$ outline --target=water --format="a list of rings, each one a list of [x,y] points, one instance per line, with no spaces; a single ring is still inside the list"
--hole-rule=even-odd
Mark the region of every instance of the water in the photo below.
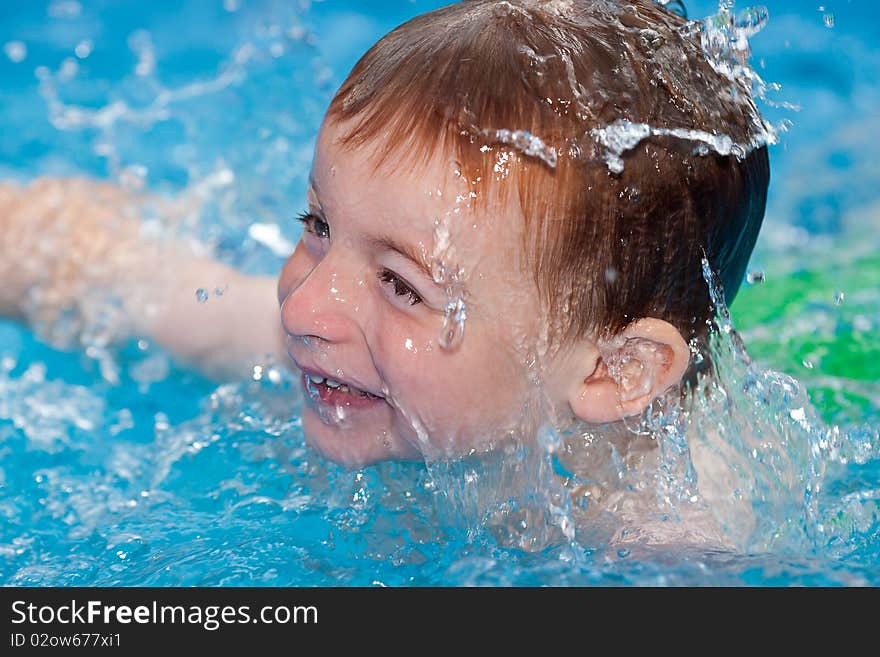
[[[192,585],[677,584],[880,585],[880,343],[877,339],[880,268],[876,239],[880,222],[873,148],[880,134],[876,7],[868,0],[825,4],[822,12],[799,1],[767,0],[767,26],[751,36],[751,68],[766,85],[761,110],[771,126],[791,124],[770,152],[773,176],[767,217],[744,284],[728,316],[720,309],[712,347],[725,385],[705,387],[698,396],[704,415],[661,401],[619,441],[541,429],[537,446],[431,465],[390,463],[351,472],[320,459],[302,444],[298,383],[281,367],[259,363],[249,381],[218,386],[173,363],[147,339],[109,351],[96,333],[72,350],[55,349],[16,324],[0,321],[0,581],[6,584]],[[222,261],[251,273],[274,274],[298,236],[296,222],[285,220],[302,204],[316,128],[332,92],[364,49],[395,24],[440,5],[426,0],[365,5],[353,2],[153,3],[148,14],[133,3],[54,2],[4,4],[0,11],[0,176],[24,180],[40,175],[84,174],[196,200],[200,212],[184,216],[175,231],[208,244]],[[669,529],[703,516],[710,501],[736,549],[719,549],[708,536],[688,536],[688,548],[648,543],[626,533],[597,513],[611,499],[643,509]],[[464,305],[450,310],[451,346],[464,331]],[[740,13],[735,27],[752,32],[765,21],[762,12]],[[639,433],[663,430],[658,450],[641,454]],[[717,2],[686,2],[691,19],[717,13]],[[223,289],[192,289],[193,304],[218,302]],[[579,478],[584,454],[595,460],[589,480]],[[628,458],[655,459],[640,471],[627,468]],[[720,462],[724,477],[707,476]]]

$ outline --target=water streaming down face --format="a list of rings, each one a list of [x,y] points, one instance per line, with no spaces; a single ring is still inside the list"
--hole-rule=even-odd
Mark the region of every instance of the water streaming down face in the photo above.
[[[443,319],[437,343],[444,349],[452,351],[459,346],[464,338],[465,325],[467,314],[466,304],[464,298],[465,291],[464,284],[466,277],[464,269],[451,263],[455,257],[450,241],[450,213],[446,213],[435,225],[433,256],[431,262],[431,272],[434,282],[444,287],[447,299],[443,313]],[[457,206],[453,212],[457,212],[461,208]],[[463,207],[468,208],[469,202]]]
[[[800,383],[787,375],[761,368],[748,357],[707,268],[706,275],[717,311],[709,349],[693,344],[694,357],[711,356],[715,375],[702,381],[683,405],[672,391],[642,416],[602,430],[558,426],[541,420],[548,410],[541,400],[539,367],[531,393],[523,396],[522,424],[507,435],[493,437],[499,449],[458,458],[431,460],[424,480],[420,468],[386,464],[347,474],[315,459],[300,441],[301,408],[296,387],[282,377],[200,391],[204,403],[189,417],[148,417],[150,428],[126,441],[131,421],[120,411],[108,416],[99,391],[50,378],[41,364],[7,359],[0,370],[0,417],[13,419],[1,430],[14,456],[4,463],[4,481],[31,494],[5,513],[16,534],[8,549],[10,580],[19,583],[56,581],[72,575],[69,543],[106,540],[107,555],[97,547],[90,577],[98,582],[162,581],[158,565],[199,555],[205,565],[199,575],[209,579],[212,566],[236,582],[225,558],[229,538],[210,534],[218,523],[236,534],[272,540],[276,548],[243,541],[234,568],[272,582],[273,567],[295,580],[320,571],[319,581],[371,583],[369,568],[342,556],[356,551],[405,564],[417,563],[420,549],[429,558],[443,552],[443,536],[433,509],[439,509],[451,534],[465,526],[473,546],[508,545],[530,550],[562,545],[564,549],[547,552],[549,563],[557,558],[589,582],[607,570],[584,554],[611,544],[611,556],[636,544],[689,542],[801,554],[843,556],[858,542],[877,545],[876,469],[880,439],[875,428],[827,426],[819,421]],[[43,540],[38,530],[26,528],[30,517],[43,519],[66,548],[55,551],[43,570],[26,567],[22,550]],[[476,575],[471,547],[458,545],[462,562],[441,561],[463,582]],[[81,469],[38,460],[38,455],[83,459]],[[536,363],[543,352],[539,338],[521,351],[526,362]],[[303,527],[315,521],[333,538],[310,541]],[[159,537],[160,527],[193,541],[174,547]],[[414,414],[410,421],[427,443],[427,430]],[[300,571],[283,571],[283,559],[302,565]],[[396,538],[406,546],[396,553],[389,545]],[[426,576],[442,583],[446,569]],[[322,343],[310,340],[303,346],[320,351]],[[401,525],[410,535],[394,534],[393,525]],[[202,495],[191,482],[207,482]],[[245,554],[259,556],[258,563],[248,563]],[[557,570],[551,582],[567,581]],[[96,485],[94,463],[101,469]],[[142,555],[143,566],[130,565]]]

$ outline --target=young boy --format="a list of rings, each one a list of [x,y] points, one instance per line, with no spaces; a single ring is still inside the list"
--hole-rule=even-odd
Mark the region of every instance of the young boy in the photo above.
[[[242,275],[208,259],[141,239],[135,222],[119,222],[120,191],[84,181],[40,181],[25,189],[4,188],[0,196],[0,309],[50,330],[61,321],[82,321],[86,289],[104,289],[120,299],[132,333],[150,335],[184,360],[221,375],[285,351],[301,374],[307,404],[302,423],[309,442],[327,457],[352,467],[388,459],[437,459],[480,451],[523,433],[537,412],[559,427],[613,423],[637,415],[694,373],[690,346],[704,340],[712,309],[701,263],[704,255],[721,280],[728,304],[738,289],[763,218],[769,173],[761,122],[746,84],[730,77],[703,50],[698,29],[650,0],[470,0],[422,15],[388,33],[360,60],[331,103],[317,141],[302,237],[276,281]],[[198,304],[194,290],[226,286],[224,297]]]

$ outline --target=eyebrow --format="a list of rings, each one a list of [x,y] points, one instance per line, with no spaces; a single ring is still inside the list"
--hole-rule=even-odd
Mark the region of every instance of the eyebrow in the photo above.
[[[425,259],[422,253],[418,251],[413,247],[409,245],[399,243],[393,237],[386,235],[372,236],[374,235],[363,235],[362,239],[367,246],[378,251],[390,251],[398,254],[416,266],[424,275],[427,279],[436,283],[430,266]],[[314,179],[310,175],[309,182],[309,189],[317,200],[319,200],[317,189]]]
[[[411,262],[430,280],[434,280],[431,268],[426,261],[421,253],[411,246],[404,244],[400,244],[391,237],[386,235],[375,236],[369,235],[364,235],[363,240],[368,246],[376,250],[395,252]]]

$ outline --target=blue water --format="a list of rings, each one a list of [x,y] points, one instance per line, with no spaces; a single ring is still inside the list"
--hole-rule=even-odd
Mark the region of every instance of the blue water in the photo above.
[[[828,530],[817,545],[783,544],[775,550],[738,554],[681,548],[604,549],[601,545],[557,546],[533,553],[520,551],[449,517],[449,500],[435,475],[420,464],[385,464],[352,473],[323,461],[304,447],[294,405],[298,386],[279,368],[276,382],[267,377],[219,386],[175,365],[146,340],[113,351],[54,348],[20,325],[0,320],[0,583],[21,585],[262,585],[663,584],[880,585],[880,460],[870,456],[831,461],[819,513]],[[298,239],[296,222],[287,220],[301,208],[316,129],[333,91],[365,49],[394,25],[445,3],[422,0],[387,2],[200,2],[54,2],[0,3],[0,178],[81,175],[121,180],[169,195],[205,185],[206,207],[191,231],[224,261],[250,273],[276,274],[282,258],[247,236],[252,222],[278,223],[289,240]],[[767,0],[771,22],[753,41],[753,65],[766,80],[782,86],[769,99],[801,108],[762,106],[770,121],[793,123],[771,152],[773,174],[766,223],[751,267],[780,278],[807,262],[820,269],[827,252],[858,242],[879,247],[880,197],[874,144],[880,143],[878,8],[871,0],[830,0],[823,5],[795,0]],[[875,380],[861,383],[868,405],[846,416],[856,424],[841,429],[870,443],[880,423],[880,388]],[[691,19],[715,13],[717,2],[686,2]],[[878,319],[875,302],[866,333],[876,340]],[[799,318],[809,323],[815,311],[807,307]]]

